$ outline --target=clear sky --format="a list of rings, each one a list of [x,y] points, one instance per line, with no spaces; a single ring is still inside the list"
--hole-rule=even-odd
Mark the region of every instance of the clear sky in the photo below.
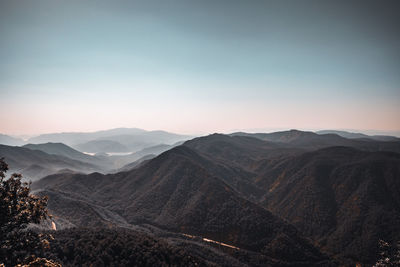
[[[0,0],[0,132],[10,134],[31,134],[66,131],[88,131],[118,127],[135,127],[147,129],[160,129],[183,133],[204,133],[257,128],[342,129],[400,131],[400,1],[267,1],[203,0],[161,1],[21,0]]]

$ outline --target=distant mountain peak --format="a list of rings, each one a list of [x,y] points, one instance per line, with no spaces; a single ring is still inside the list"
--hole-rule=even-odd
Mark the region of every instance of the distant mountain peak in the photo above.
[[[19,138],[16,138],[8,135],[2,134],[0,132],[0,144],[8,145],[13,146],[18,146],[22,145],[26,143],[25,141]]]

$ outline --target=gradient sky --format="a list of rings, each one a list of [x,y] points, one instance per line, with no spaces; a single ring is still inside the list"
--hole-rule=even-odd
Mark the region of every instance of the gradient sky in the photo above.
[[[147,129],[161,129],[183,133],[223,132],[237,129],[272,128],[380,130],[384,132],[400,131],[400,1],[237,1],[233,0],[171,1],[165,0],[155,1],[25,0],[0,0],[0,132],[10,134],[31,134],[66,131],[88,131],[118,127],[137,127]]]

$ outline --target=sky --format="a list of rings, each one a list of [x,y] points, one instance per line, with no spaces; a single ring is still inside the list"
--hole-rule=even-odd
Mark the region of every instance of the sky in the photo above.
[[[252,129],[349,129],[400,134],[400,26],[400,1],[311,1],[307,0],[253,1],[220,0],[184,1],[61,0],[0,0],[0,132],[7,134],[34,134],[71,131],[91,131],[119,127],[136,127],[150,130],[159,129],[180,133],[193,134]]]

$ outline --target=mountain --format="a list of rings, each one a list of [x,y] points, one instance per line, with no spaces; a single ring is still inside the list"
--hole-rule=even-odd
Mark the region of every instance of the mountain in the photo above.
[[[288,131],[285,131],[269,133],[257,133],[253,134],[245,133],[239,133],[241,132],[230,134],[236,136],[245,136],[254,137],[266,141],[283,143],[298,147],[304,147],[314,149],[334,145],[351,145],[352,141],[335,134],[317,134],[313,132],[302,131],[296,130],[292,130]]]
[[[333,133],[325,134],[319,134],[312,132],[308,132],[296,130],[289,130],[291,131],[286,131],[270,133],[241,133],[241,132],[230,134],[233,136],[245,136],[257,138],[261,140],[266,141],[286,144],[294,148],[313,150],[333,146],[346,146],[368,151],[391,151],[400,153],[400,140],[383,141],[379,141],[366,138],[367,139],[349,139]]]
[[[114,156],[103,155],[103,156],[97,154],[93,156],[78,151],[62,143],[46,143],[44,144],[28,144],[23,146],[23,148],[27,148],[33,150],[39,150],[51,155],[57,155],[69,158],[75,160],[95,165],[97,167],[93,170],[104,172],[113,172],[117,169],[121,171],[127,171],[144,161],[152,158],[174,146],[163,144],[146,148],[140,151],[126,155]],[[44,166],[35,166],[32,161],[33,166],[31,168],[30,174],[36,177],[44,177],[41,173]],[[35,170],[38,174],[34,174]],[[44,173],[48,173],[46,170]]]
[[[378,141],[400,141],[400,138],[394,136],[378,135],[368,135],[360,133],[355,133],[346,131],[330,130],[323,130],[315,132],[318,134],[336,134],[343,137],[351,139],[366,139],[364,138],[372,139]]]
[[[245,135],[233,135],[213,134],[208,136],[195,138],[184,143],[183,145],[195,150],[205,156],[210,158],[214,161],[231,165],[250,170],[256,162],[262,159],[289,155],[305,151],[304,149],[292,147],[288,144],[265,141]]]
[[[150,131],[134,128],[119,128],[103,131],[80,133],[75,133],[73,132],[65,133],[43,134],[29,139],[28,142],[33,144],[50,142],[61,143],[77,148],[78,145],[81,146],[90,141],[99,141],[100,143],[96,142],[85,145],[91,147],[91,150],[99,150],[103,144],[107,150],[121,150],[123,146],[127,148],[127,151],[137,151],[146,147],[162,144],[173,144],[179,141],[190,139],[190,136],[176,134],[163,131]],[[89,147],[85,147],[82,149],[78,148],[83,152],[90,152],[83,150]],[[108,145],[102,141],[108,141]],[[114,149],[112,144],[117,145]],[[95,151],[98,152],[109,152],[107,151]],[[116,142],[117,143],[110,143],[110,141]]]
[[[134,134],[116,135],[108,136],[107,140],[118,142],[127,147],[131,151],[135,152],[145,148],[162,144],[171,145],[181,141],[187,140],[191,138],[190,136],[181,135],[170,133],[163,131],[146,131],[146,132]]]
[[[153,156],[154,157],[172,148],[177,145],[172,145],[160,144],[158,145],[146,147],[136,152],[131,153],[127,155],[114,155],[110,156],[110,158],[114,163],[114,164],[117,170],[118,169],[122,168],[126,170],[125,166],[128,166],[129,164],[133,164],[143,158],[149,157]]]
[[[90,161],[93,157],[80,152],[62,143],[46,143],[42,144],[27,144],[21,147],[26,148],[33,150],[37,150],[42,151],[48,154],[57,155],[58,155],[74,159],[85,161]]]
[[[21,173],[25,178],[33,181],[43,177],[60,171],[68,168],[70,171],[87,173],[89,172],[98,171],[101,167],[87,162],[83,162],[59,155],[51,155],[39,150],[33,150],[26,148],[0,145],[0,157],[5,157],[5,162],[9,165],[10,173],[14,172]]]
[[[28,144],[23,146],[23,148],[27,148],[33,150],[39,150],[52,155],[57,155],[69,158],[75,160],[92,164],[97,166],[97,170],[101,170],[105,171],[109,170],[113,168],[113,162],[107,157],[100,157],[88,155],[80,152],[64,144],[60,143],[46,143],[44,144]]]
[[[158,144],[160,145],[150,146],[152,147],[147,147],[141,150],[134,153],[135,156],[140,157],[141,157],[152,154],[153,155],[158,155],[176,146],[177,145]]]
[[[71,146],[86,142],[92,140],[104,138],[109,136],[120,135],[136,134],[146,132],[145,130],[134,128],[117,128],[115,129],[107,130],[103,131],[91,132],[73,132],[57,133],[43,134],[29,139],[28,142],[34,144],[38,143],[57,142],[66,144]]]
[[[369,139],[349,139],[333,134],[322,135],[294,130],[269,134],[255,134],[239,133],[231,135],[214,134],[190,140],[134,167],[114,174],[103,175],[99,173],[85,174],[55,174],[35,182],[32,186],[38,193],[51,194],[49,208],[64,225],[70,224],[80,227],[87,225],[107,227],[155,227],[166,231],[200,237],[231,245],[255,254],[250,265],[314,265],[326,259],[318,250],[334,258],[343,265],[353,265],[358,262],[368,265],[374,263],[379,255],[377,249],[378,239],[394,242],[400,240],[400,154],[388,150],[397,151],[400,143],[393,141],[376,141]],[[267,259],[268,264],[253,264],[253,259]],[[334,146],[336,141],[342,146]]]
[[[8,135],[0,134],[0,144],[2,144],[12,146],[19,146],[25,144],[25,140],[24,142],[22,139],[9,136]]]
[[[48,209],[51,211],[57,211],[56,213],[52,213],[58,230],[71,228],[72,227],[79,227],[103,228],[107,228],[111,226],[117,227],[129,227],[129,224],[119,215],[99,205],[72,193],[48,190],[33,191],[34,195],[48,196],[51,200],[48,204]],[[74,173],[64,173],[63,176],[81,175]],[[92,173],[91,176],[99,175],[99,173]]]
[[[366,134],[349,132],[347,131],[329,130],[320,130],[322,131],[317,131],[314,133],[321,134],[336,134],[345,138],[352,139],[368,138],[372,137],[367,135]]]
[[[121,168],[115,171],[116,172],[130,171],[131,170],[137,167],[151,159],[155,158],[157,155],[152,154],[148,154],[148,155],[142,157],[135,161],[125,165]]]
[[[336,256],[370,264],[376,261],[378,240],[396,241],[400,240],[400,154],[388,152],[367,152],[345,147],[331,147],[307,153],[264,165],[263,169],[259,170],[259,175],[255,180],[256,184],[266,191],[262,204],[274,213],[295,225],[301,232],[315,240],[324,251],[328,251]]]
[[[399,195],[400,165],[397,159],[400,154],[387,152],[383,150],[397,150],[398,142],[382,142],[367,140],[354,140],[344,141],[342,137],[327,135],[315,138],[317,134],[297,131],[287,131],[271,135],[265,134],[256,135],[258,138],[252,138],[253,134],[215,135],[197,138],[187,141],[183,146],[188,146],[215,162],[222,162],[227,166],[234,166],[252,173],[246,177],[255,191],[260,190],[265,193],[257,201],[255,193],[249,198],[246,190],[240,191],[244,196],[262,205],[277,215],[292,223],[304,233],[311,238],[325,251],[343,259],[351,258],[363,262],[372,263],[376,260],[378,237],[393,241],[400,238],[391,233],[399,232],[400,209],[389,208],[400,201]],[[353,199],[363,200],[366,196],[371,197],[358,205],[361,212],[356,216],[350,204]],[[332,197],[332,192],[336,190],[336,194],[349,189],[348,199]],[[270,142],[264,142],[259,139],[266,137],[280,148],[281,155],[270,152],[275,150]],[[349,147],[329,147],[333,139],[343,143],[347,143]],[[383,206],[379,204],[385,197],[388,204]],[[362,191],[368,182],[370,191]],[[287,146],[301,149],[291,151]],[[387,187],[394,191],[388,195]],[[355,228],[363,229],[368,226],[362,233]],[[346,184],[341,183],[346,176]],[[326,148],[316,149],[319,145]],[[389,226],[382,228],[380,224]],[[307,140],[311,143],[307,147]],[[386,220],[385,224],[379,220]],[[335,189],[331,188],[335,184]]]
[[[208,160],[186,146],[179,146],[168,151],[149,161],[140,167],[128,172],[124,172],[111,175],[92,174],[87,176],[83,175],[54,175],[44,178],[33,184],[33,189],[67,193],[71,198],[75,197],[80,200],[101,206],[121,216],[130,224],[151,224],[166,230],[200,236],[229,244],[273,258],[283,262],[301,265],[310,265],[326,258],[314,247],[292,226],[286,223],[263,208],[245,199],[237,192],[220,178],[210,173],[204,166],[210,164]],[[67,207],[62,205],[59,210],[51,210],[56,215],[61,214]]]
[[[80,151],[92,153],[99,153],[103,152],[107,153],[114,152],[120,153],[118,152],[130,152],[129,148],[123,145],[116,141],[106,140],[94,140],[84,143],[75,145],[74,147]]]

